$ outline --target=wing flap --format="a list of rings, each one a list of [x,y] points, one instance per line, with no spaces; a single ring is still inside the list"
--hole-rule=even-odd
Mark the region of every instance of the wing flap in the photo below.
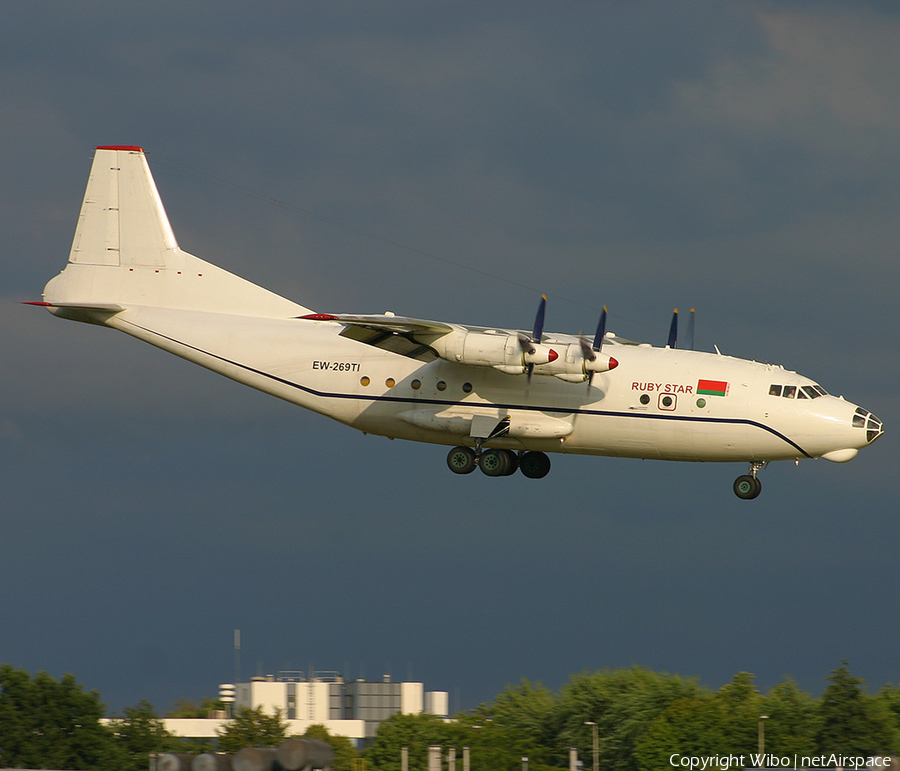
[[[428,320],[384,314],[361,315],[355,314],[309,314],[296,318],[309,320],[336,321],[346,325],[359,326],[403,334],[415,335],[440,336],[452,332],[455,328],[450,324]]]

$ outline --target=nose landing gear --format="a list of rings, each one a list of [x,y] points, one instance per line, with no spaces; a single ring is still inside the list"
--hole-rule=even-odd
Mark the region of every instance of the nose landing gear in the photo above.
[[[758,471],[766,466],[767,462],[751,462],[749,468],[749,474],[738,476],[733,485],[733,489],[736,495],[741,499],[750,500],[755,498],[761,493],[761,483],[757,476]]]

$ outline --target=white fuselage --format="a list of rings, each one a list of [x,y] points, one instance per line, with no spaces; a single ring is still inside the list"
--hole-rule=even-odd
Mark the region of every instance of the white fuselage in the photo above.
[[[834,396],[800,399],[769,395],[771,384],[802,386],[813,382],[784,368],[710,353],[635,345],[608,345],[619,364],[615,370],[595,375],[591,383],[568,383],[556,378],[505,374],[490,367],[463,366],[439,358],[426,362],[341,336],[344,327],[336,321],[261,318],[195,311],[131,307],[107,320],[107,324],[248,385],[327,416],[367,433],[445,445],[474,444],[473,418],[510,419],[509,435],[490,442],[500,448],[693,461],[762,461],[817,457],[844,450],[857,450],[868,443],[865,429],[852,423],[857,406]],[[724,384],[725,394],[701,393],[701,381]]]

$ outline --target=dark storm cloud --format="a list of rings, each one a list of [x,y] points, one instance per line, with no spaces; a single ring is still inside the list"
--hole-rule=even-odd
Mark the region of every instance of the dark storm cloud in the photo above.
[[[900,18],[890,3],[719,3],[482,4],[217,3],[215,13],[191,4],[25,3],[7,10],[0,43],[4,299],[0,428],[5,494],[0,601],[17,623],[0,632],[0,659],[32,670],[71,671],[118,709],[146,697],[164,708],[177,697],[206,695],[232,676],[231,631],[244,629],[245,673],[316,667],[423,677],[428,688],[457,690],[468,707],[524,676],[558,686],[572,671],[635,663],[720,683],[746,668],[768,686],[789,672],[811,691],[842,657],[875,685],[898,678],[883,590],[895,548],[892,427],[897,420],[894,302],[898,265]],[[876,411],[888,426],[887,437],[847,467],[812,463],[766,469],[764,493],[750,512],[728,489],[737,467],[560,457],[544,486],[449,478],[441,450],[364,437],[105,330],[66,323],[12,301],[34,298],[65,262],[95,144],[143,144],[181,246],[316,309],[405,313],[454,321],[529,326],[540,291],[549,293],[548,329],[591,329],[606,302],[615,332],[661,344],[672,306],[698,306],[700,347],[783,362]]]

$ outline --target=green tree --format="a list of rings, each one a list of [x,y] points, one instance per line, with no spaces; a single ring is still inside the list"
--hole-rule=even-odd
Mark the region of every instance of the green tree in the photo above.
[[[527,756],[531,771],[548,769],[553,756],[552,737],[552,710],[556,698],[542,686],[523,681],[522,685],[508,687],[492,705],[482,705],[471,713],[457,715],[455,723],[446,724],[444,743],[448,746],[456,747],[459,755],[463,747],[469,746],[472,767],[498,769],[517,769],[521,767],[521,758]]]
[[[359,757],[357,750],[346,736],[332,735],[324,725],[315,724],[308,727],[306,731],[300,738],[324,741],[331,745],[334,750],[335,757],[333,767],[337,771],[351,771],[353,760]]]
[[[765,752],[789,757],[795,755],[810,756],[815,753],[815,724],[816,704],[810,695],[800,690],[795,681],[789,678],[770,689],[764,700],[761,713],[768,716],[764,724],[765,740]]]
[[[611,771],[633,771],[638,768],[635,749],[654,721],[674,702],[694,695],[699,691],[695,681],[635,666],[627,669],[605,670],[575,676],[563,688],[555,716],[556,735],[553,741],[557,762],[564,764],[568,747],[576,747],[582,759],[592,759],[593,745],[592,727],[584,724],[588,720],[598,725],[600,766]]]
[[[108,726],[114,732],[122,757],[118,771],[145,771],[150,753],[157,753],[171,751],[186,751],[185,744],[166,730],[162,722],[157,716],[152,705],[147,700],[142,700],[136,706],[124,708],[125,717],[113,719]]]
[[[877,701],[893,715],[894,719],[894,726],[900,733],[900,685],[894,686],[887,684],[875,697]]]
[[[754,676],[746,672],[740,672],[734,676],[731,682],[725,685],[716,693],[714,698],[718,711],[718,718],[725,744],[721,746],[719,754],[734,754],[738,755],[756,752],[758,748],[758,723],[763,703],[763,698],[753,684]]]
[[[676,700],[657,716],[636,744],[634,753],[636,768],[651,771],[671,767],[669,759],[673,753],[690,756],[705,756],[719,754],[725,745],[725,737],[720,720],[719,708],[712,693],[700,692],[694,695]]]
[[[401,747],[408,747],[409,771],[427,771],[427,748],[432,745],[442,745],[445,734],[445,723],[441,718],[427,713],[413,714],[397,713],[380,723],[372,746],[368,748],[365,754],[369,767],[381,771],[401,771]]]
[[[210,712],[225,710],[225,704],[218,699],[211,697],[205,697],[199,701],[192,699],[182,698],[175,701],[172,709],[163,716],[167,718],[206,718]]]
[[[636,746],[635,757],[639,769],[656,769],[670,766],[669,757],[674,753],[691,756],[745,754],[757,752],[757,727],[763,699],[753,684],[753,675],[741,671],[715,694],[700,692],[687,698],[677,700],[659,714]]]
[[[254,709],[248,708],[239,708],[234,717],[222,730],[218,731],[219,747],[223,751],[233,753],[245,747],[277,747],[286,737],[287,725],[282,722],[281,711],[277,709],[275,715],[266,714],[261,706]]]
[[[819,753],[869,756],[894,751],[898,746],[898,736],[894,716],[885,701],[868,696],[861,687],[866,682],[850,674],[847,661],[843,661],[841,666],[833,671],[827,679],[828,683],[819,703],[815,741]]]
[[[105,709],[96,690],[86,693],[71,674],[64,675],[58,682],[43,670],[32,679],[27,672],[15,669],[9,665],[1,665],[0,670],[0,766],[7,767],[85,769],[114,769],[120,760],[113,733],[99,722]]]

